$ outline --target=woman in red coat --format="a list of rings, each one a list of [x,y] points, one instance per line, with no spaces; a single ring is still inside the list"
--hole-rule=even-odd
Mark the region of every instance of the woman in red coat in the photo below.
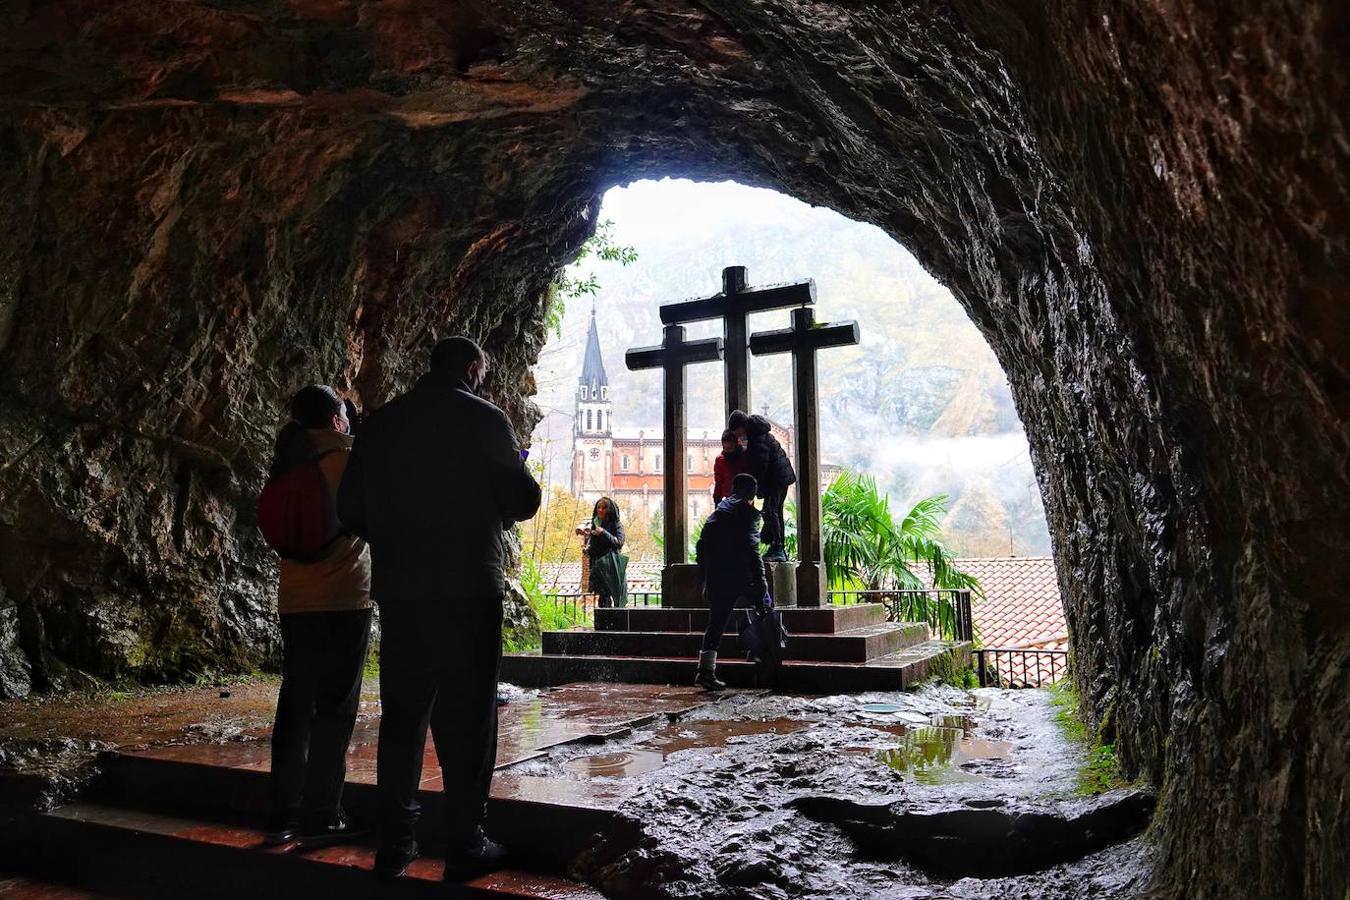
[[[732,493],[732,483],[736,475],[748,471],[749,461],[748,455],[741,446],[735,433],[728,428],[721,436],[723,451],[714,461],[714,481],[713,492],[714,502],[718,503]]]

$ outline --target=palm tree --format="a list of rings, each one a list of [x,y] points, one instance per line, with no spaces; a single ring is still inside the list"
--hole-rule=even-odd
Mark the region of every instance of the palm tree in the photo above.
[[[940,518],[946,512],[947,496],[939,495],[917,501],[897,526],[890,512],[888,496],[880,493],[873,477],[846,470],[831,483],[822,496],[822,531],[827,578],[830,589],[881,590],[916,590],[928,587],[915,570],[922,565],[932,574],[933,587],[946,590],[966,589],[983,596],[978,580],[955,567],[952,551],[942,542]],[[795,528],[789,531],[790,550],[795,554]]]

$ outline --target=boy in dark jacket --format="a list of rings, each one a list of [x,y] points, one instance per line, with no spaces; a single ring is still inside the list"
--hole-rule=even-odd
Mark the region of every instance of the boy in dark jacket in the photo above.
[[[696,558],[703,577],[705,599],[709,606],[708,624],[703,639],[695,684],[709,690],[722,690],[726,685],[715,676],[717,649],[732,611],[740,601],[761,602],[768,592],[762,563],[758,551],[760,540],[759,525],[760,515],[752,503],[757,486],[754,476],[742,472],[734,477],[731,494],[720,502],[705,522],[696,547]]]
[[[763,501],[763,542],[768,545],[763,558],[769,562],[785,562],[783,510],[787,490],[796,480],[795,472],[782,446],[772,434],[770,422],[761,415],[749,415],[737,409],[729,417],[728,427],[745,443],[746,471],[755,476],[758,484],[758,495]]]

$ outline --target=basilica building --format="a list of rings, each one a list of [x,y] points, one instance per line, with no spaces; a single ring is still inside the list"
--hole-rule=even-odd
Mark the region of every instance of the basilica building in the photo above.
[[[605,495],[612,498],[626,517],[645,520],[663,509],[663,446],[661,425],[617,428],[612,420],[612,401],[598,336],[594,310],[592,311],[583,363],[576,394],[571,471],[571,493],[592,502]],[[687,489],[689,522],[697,522],[712,511],[713,463],[721,451],[721,436],[725,424],[712,424],[687,430]],[[772,432],[793,459],[793,431],[774,422]]]

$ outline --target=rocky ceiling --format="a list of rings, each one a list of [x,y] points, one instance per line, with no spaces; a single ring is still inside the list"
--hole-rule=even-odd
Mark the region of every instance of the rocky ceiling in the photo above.
[[[526,427],[544,284],[587,235],[600,191],[640,176],[677,175],[765,185],[883,226],[951,287],[1002,360],[1032,442],[1068,611],[1079,687],[1131,771],[1162,785],[1158,890],[1177,897],[1340,896],[1347,882],[1350,688],[1350,489],[1350,306],[1347,301],[1347,29],[1332,4],[984,2],[840,3],[787,0],[453,2],[449,0],[18,1],[0,17],[0,539],[0,685],[7,694],[79,684],[88,676],[161,678],[254,665],[270,651],[270,563],[250,524],[251,500],[285,396],[305,381],[334,380],[375,404],[409,381],[434,336],[460,330],[483,339],[500,361],[491,391]]]

